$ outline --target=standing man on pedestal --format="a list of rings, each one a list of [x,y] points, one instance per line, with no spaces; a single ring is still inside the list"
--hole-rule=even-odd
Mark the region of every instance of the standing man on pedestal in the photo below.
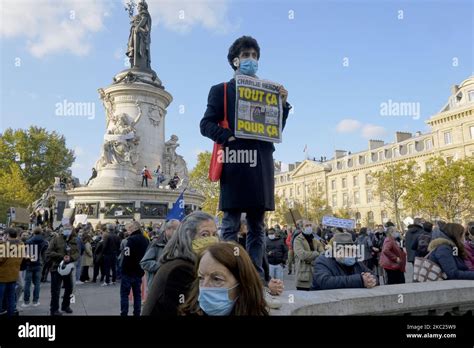
[[[222,128],[217,124],[224,119],[224,83],[213,86],[209,92],[207,109],[203,118],[200,123],[201,134],[226,147],[230,150],[246,150],[257,154],[257,163],[254,167],[246,163],[224,163],[220,180],[220,199],[219,208],[225,213],[222,221],[223,239],[237,241],[242,211],[246,213],[248,231],[246,243],[246,248],[262,279],[263,275],[262,261],[265,247],[264,221],[265,211],[274,211],[274,168],[273,153],[275,149],[272,142],[249,139],[236,138],[234,134],[236,90],[235,77],[227,83],[227,115],[230,129]],[[260,48],[256,40],[249,36],[243,36],[235,41],[230,48],[227,58],[236,75],[241,74],[256,77],[260,52]],[[283,109],[282,128],[284,128],[291,106],[287,102],[288,92],[281,85],[279,91],[282,99]]]

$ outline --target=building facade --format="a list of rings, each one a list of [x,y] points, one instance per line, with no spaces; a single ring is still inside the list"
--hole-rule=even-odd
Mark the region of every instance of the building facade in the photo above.
[[[404,161],[414,160],[416,163],[415,170],[420,171],[430,170],[426,166],[427,160],[435,156],[444,157],[448,162],[474,155],[474,76],[471,76],[459,85],[453,86],[452,93],[447,103],[440,111],[426,121],[431,131],[425,134],[419,133],[396,132],[394,143],[385,143],[381,140],[368,140],[368,149],[355,153],[336,149],[333,159],[319,161],[306,160],[296,165],[290,166],[288,171],[275,173],[275,194],[288,201],[297,201],[307,208],[308,198],[317,191],[323,197],[334,212],[346,211],[361,225],[373,225],[396,220],[387,203],[377,195],[373,174],[383,170],[386,165]],[[269,223],[276,222],[273,215],[269,215]],[[402,211],[401,220],[405,218]]]

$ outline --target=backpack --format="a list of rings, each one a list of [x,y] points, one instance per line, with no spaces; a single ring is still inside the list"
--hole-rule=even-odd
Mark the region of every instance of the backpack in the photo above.
[[[422,257],[428,254],[428,246],[431,240],[431,235],[426,233],[424,233],[418,237],[418,245],[416,250],[418,255]]]

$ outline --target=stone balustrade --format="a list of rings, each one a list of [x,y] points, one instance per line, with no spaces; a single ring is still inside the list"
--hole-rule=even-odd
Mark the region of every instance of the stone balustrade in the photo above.
[[[418,283],[411,283],[396,285],[384,285],[369,289],[338,289],[319,291],[300,291],[294,290],[286,291],[278,298],[282,304],[281,309],[271,311],[271,315],[372,315],[444,315],[448,313],[452,315],[462,315],[474,310],[474,281],[468,280],[451,280],[445,281]]]

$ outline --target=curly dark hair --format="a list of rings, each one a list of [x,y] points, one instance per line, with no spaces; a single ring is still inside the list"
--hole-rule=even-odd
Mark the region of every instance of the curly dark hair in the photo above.
[[[233,64],[234,58],[239,57],[240,53],[244,50],[254,48],[257,52],[257,59],[261,58],[260,57],[260,48],[257,41],[253,37],[249,36],[242,36],[235,41],[230,47],[227,57],[229,63],[234,70],[238,70]]]

